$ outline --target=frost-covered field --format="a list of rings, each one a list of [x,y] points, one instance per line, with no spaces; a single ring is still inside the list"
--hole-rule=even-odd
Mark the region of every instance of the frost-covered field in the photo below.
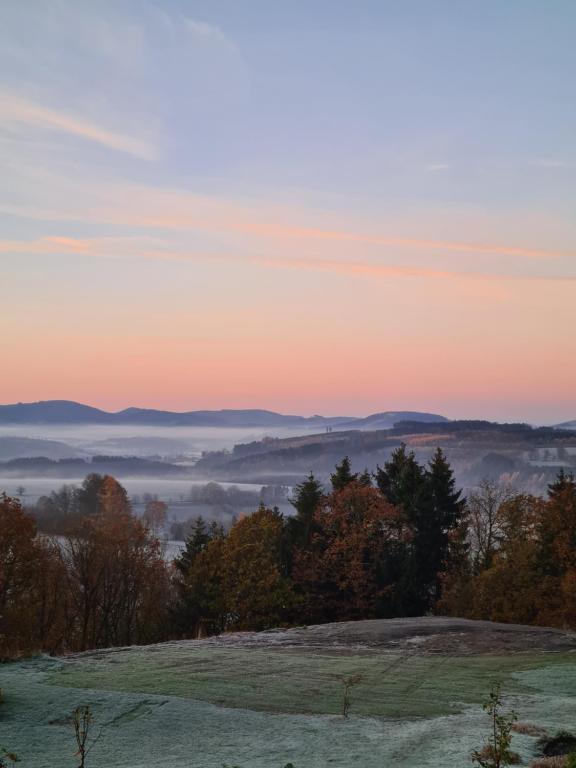
[[[514,633],[480,630],[471,642],[466,630],[432,619],[406,623],[407,631],[378,636],[378,625],[387,626],[386,622],[367,622],[369,634],[325,629],[234,636],[220,640],[176,643],[87,654],[65,659],[43,658],[0,667],[0,675],[5,701],[0,710],[0,743],[20,753],[23,768],[74,768],[73,732],[68,719],[75,706],[89,704],[101,734],[88,759],[88,768],[162,766],[168,768],[222,768],[223,764],[252,768],[280,768],[290,761],[297,768],[345,767],[364,768],[446,768],[470,766],[470,750],[481,745],[487,726],[480,706],[492,680],[500,679],[508,702],[522,719],[551,729],[576,728],[576,645],[570,635],[528,633],[520,641]],[[343,677],[361,676],[351,691],[350,718],[342,718]],[[515,735],[515,746],[526,762],[531,755],[535,739]]]

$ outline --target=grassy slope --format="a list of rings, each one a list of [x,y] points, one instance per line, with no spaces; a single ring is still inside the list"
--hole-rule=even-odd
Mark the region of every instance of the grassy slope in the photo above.
[[[141,768],[146,765],[167,768],[220,768],[224,763],[250,768],[280,768],[290,760],[299,768],[388,768],[466,768],[471,749],[480,745],[487,726],[479,704],[493,678],[499,678],[521,718],[551,727],[573,727],[576,722],[576,665],[571,654],[521,654],[505,657],[420,657],[373,651],[343,656],[326,652],[222,649],[168,644],[147,649],[135,649],[63,661],[43,659],[0,667],[0,684],[7,700],[0,710],[0,742],[20,752],[23,768],[74,768],[77,762],[73,754],[72,730],[65,720],[77,704],[90,704],[103,734],[90,755],[88,768]],[[342,676],[363,674],[363,680],[352,692],[351,718],[347,721],[337,715],[341,708]],[[534,740],[516,736],[517,747],[527,758]]]
[[[508,694],[531,690],[513,674],[542,666],[543,658],[551,665],[564,665],[575,657],[564,654],[520,654],[512,656],[456,657],[422,656],[383,652],[358,653],[353,656],[295,651],[236,650],[164,645],[152,654],[145,651],[118,652],[70,661],[47,678],[53,684],[92,689],[162,694],[205,701],[222,706],[280,713],[317,714],[341,714],[344,677],[360,675],[362,680],[351,691],[351,714],[407,718],[445,715],[460,711],[468,704],[481,704],[491,680],[500,680]],[[569,684],[571,692],[576,693],[576,665]]]

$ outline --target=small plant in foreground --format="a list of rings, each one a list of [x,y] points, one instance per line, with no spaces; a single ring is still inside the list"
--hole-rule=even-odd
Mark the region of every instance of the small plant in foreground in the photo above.
[[[8,768],[9,763],[14,763],[19,762],[18,754],[8,750],[4,747],[0,745],[0,768]]]
[[[499,683],[492,687],[488,698],[482,707],[488,715],[491,723],[491,734],[483,748],[472,753],[472,760],[482,768],[501,768],[519,763],[519,756],[510,750],[512,735],[512,726],[517,718],[514,712],[502,713],[502,699]]]
[[[73,714],[72,719],[77,749],[75,756],[80,758],[80,762],[78,768],[85,768],[87,755],[96,743],[102,733],[101,729],[96,737],[91,737],[91,733],[93,722],[93,716],[89,706],[78,706]],[[90,738],[92,742],[89,744]]]
[[[542,755],[546,757],[561,756],[568,758],[568,756],[576,751],[576,736],[567,731],[559,731],[553,736],[544,736],[538,740],[537,746]]]
[[[358,674],[351,676],[342,678],[343,687],[342,710],[342,716],[345,718],[349,717],[348,716],[351,704],[350,692],[353,687],[362,681],[362,676]]]

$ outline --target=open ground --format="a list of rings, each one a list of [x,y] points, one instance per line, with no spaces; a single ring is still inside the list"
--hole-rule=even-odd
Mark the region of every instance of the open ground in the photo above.
[[[258,633],[240,633],[214,638],[92,652],[61,658],[42,657],[0,666],[0,679],[5,701],[0,710],[0,743],[18,752],[24,768],[72,768],[77,765],[70,716],[76,705],[90,705],[94,715],[93,734],[98,737],[87,759],[88,768],[136,768],[159,766],[166,768],[221,768],[225,765],[247,768],[281,768],[291,761],[296,768],[320,768],[328,765],[340,768],[463,768],[471,765],[470,752],[483,744],[488,724],[481,707],[492,683],[500,680],[506,703],[523,720],[552,731],[576,728],[576,635],[554,630],[429,617],[431,618],[353,622]],[[535,738],[516,733],[513,744],[526,765],[534,754]],[[348,717],[342,717],[346,682],[351,680]]]

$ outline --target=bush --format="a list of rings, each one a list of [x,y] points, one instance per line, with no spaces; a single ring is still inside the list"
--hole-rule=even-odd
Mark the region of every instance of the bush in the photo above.
[[[490,720],[490,738],[482,748],[472,753],[472,760],[482,768],[502,768],[506,766],[518,764],[520,760],[518,753],[510,751],[512,726],[517,719],[514,712],[504,713],[502,709],[503,705],[500,688],[500,684],[495,684],[492,688],[488,698],[483,707]]]
[[[516,733],[531,736],[545,737],[548,735],[546,730],[540,726],[535,725],[530,723],[518,722],[514,722],[511,727],[512,731]]]
[[[537,746],[542,755],[546,757],[566,756],[576,752],[576,736],[566,731],[559,731],[554,737],[545,736],[538,740]]]
[[[529,768],[568,768],[568,758],[565,756],[555,756],[553,757],[545,757],[536,759],[531,762]]]

